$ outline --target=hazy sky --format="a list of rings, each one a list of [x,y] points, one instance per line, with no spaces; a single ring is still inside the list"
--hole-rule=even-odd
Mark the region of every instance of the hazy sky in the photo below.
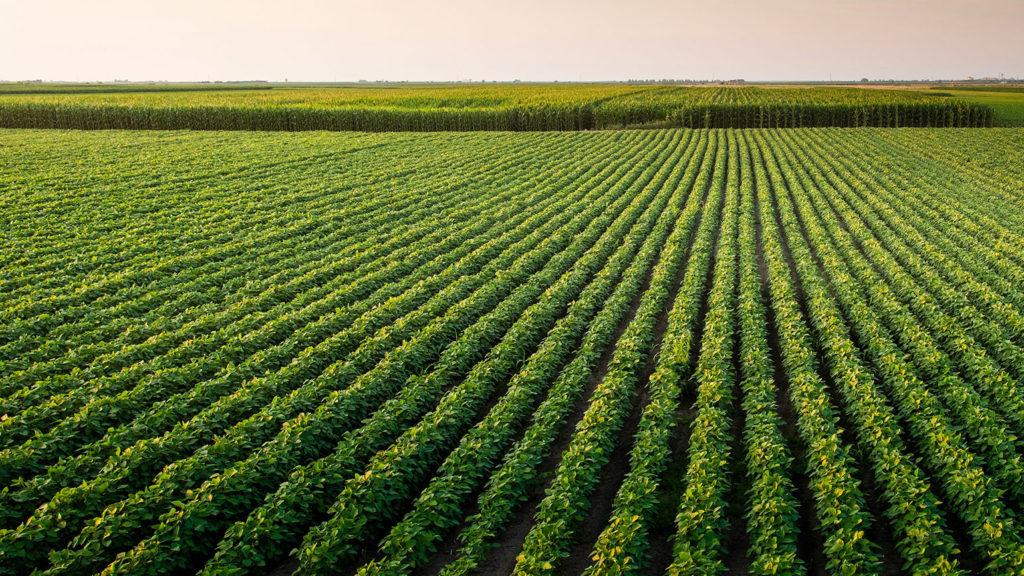
[[[618,80],[634,78],[799,79],[811,80],[961,78],[965,76],[1024,76],[1024,0],[522,0],[499,2],[483,0],[335,0],[0,0],[0,80],[42,79],[57,80],[237,80],[241,79],[294,80]]]

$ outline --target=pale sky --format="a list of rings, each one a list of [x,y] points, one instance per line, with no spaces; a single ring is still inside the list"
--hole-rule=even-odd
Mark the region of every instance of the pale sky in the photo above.
[[[238,80],[249,79],[305,81],[404,80],[620,80],[639,78],[786,80],[929,79],[1007,75],[1024,78],[1024,0],[521,0],[501,2],[482,0],[334,0],[0,0],[0,80]]]

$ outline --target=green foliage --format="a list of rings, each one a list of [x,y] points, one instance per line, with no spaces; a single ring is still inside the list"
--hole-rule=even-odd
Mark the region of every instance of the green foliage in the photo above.
[[[193,130],[256,130],[279,131],[325,130],[388,131],[570,131],[643,126],[706,128],[752,128],[816,126],[929,126],[933,127],[990,126],[994,122],[990,108],[959,98],[941,98],[914,91],[823,87],[782,88],[774,87],[690,87],[607,85],[505,85],[346,87],[207,90],[203,89],[119,91],[104,93],[94,90],[62,93],[26,94],[0,92],[0,127],[19,128]]]
[[[1019,512],[1024,493],[1021,433],[1024,426],[1024,227],[1019,130],[862,130],[819,128],[790,130],[661,130],[568,134],[336,134],[0,131],[0,237],[0,574],[262,574],[292,560],[302,573],[410,574],[450,555],[444,576],[475,573],[498,542],[518,551],[506,558],[515,574],[558,574],[570,564],[588,575],[642,573],[656,561],[670,574],[723,574],[736,564],[755,574],[880,574],[901,566],[908,574],[1020,574],[1024,561]],[[620,96],[641,118],[645,99],[671,102],[677,87],[650,93],[633,88]],[[756,98],[758,93],[711,88],[720,98]],[[675,517],[666,540],[659,519]],[[217,97],[250,97],[243,89]]]

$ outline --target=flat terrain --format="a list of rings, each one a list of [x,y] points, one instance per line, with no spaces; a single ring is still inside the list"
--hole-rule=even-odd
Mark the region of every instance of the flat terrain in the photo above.
[[[994,113],[994,126],[1024,126],[1024,87],[980,87],[968,89],[963,89],[940,87],[935,88],[939,91],[949,93],[954,97],[962,99],[991,108]]]
[[[1024,568],[1024,391],[1024,129],[824,129],[775,130],[656,130],[577,133],[357,133],[0,131],[0,574],[446,574],[826,574],[1021,573]]]
[[[427,131],[569,131],[633,127],[756,128],[836,126],[849,127],[944,127],[991,126],[993,112],[983,104],[931,90],[811,86],[696,86],[558,83],[554,84],[347,85],[318,86],[209,84],[205,85],[60,85],[0,84],[0,128],[117,129]]]

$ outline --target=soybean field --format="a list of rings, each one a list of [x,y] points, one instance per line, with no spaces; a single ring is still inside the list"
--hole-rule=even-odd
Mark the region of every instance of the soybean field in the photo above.
[[[0,130],[0,573],[20,575],[468,574],[970,574],[1015,575],[1024,572],[1024,390],[1024,132],[1015,129],[813,129],[776,130],[658,130],[570,133],[84,132]]]

